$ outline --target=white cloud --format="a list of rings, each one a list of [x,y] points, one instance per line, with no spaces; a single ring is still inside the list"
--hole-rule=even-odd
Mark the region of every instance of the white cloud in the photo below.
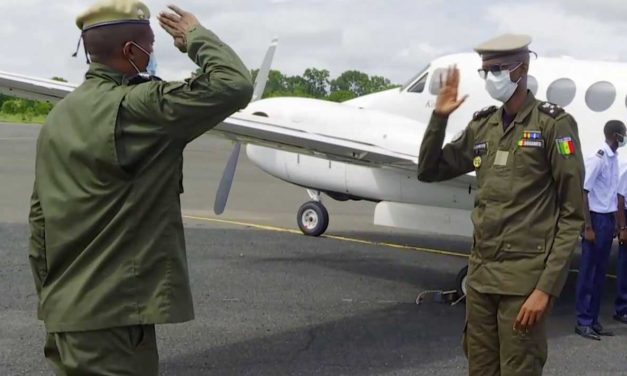
[[[311,66],[329,69],[334,76],[348,69],[356,69],[390,78],[394,82],[402,83],[432,59],[443,54],[470,50],[473,46],[502,32],[508,31],[530,33],[534,38],[533,48],[541,55],[569,55],[580,58],[627,59],[627,46],[623,46],[621,37],[627,33],[627,28],[621,18],[627,11],[627,2],[620,0],[603,0],[592,3],[582,0],[534,0],[530,2],[481,0],[467,1],[424,0],[420,1],[392,0],[206,0],[181,2],[181,7],[196,13],[205,26],[213,30],[236,50],[250,68],[257,68],[272,38],[278,36],[280,40],[274,67],[290,74],[299,74]],[[45,77],[62,76],[79,82],[86,68],[82,54],[76,59],[71,58],[79,33],[73,19],[92,1],[80,0],[49,1],[45,0],[1,0],[0,12],[3,16],[0,32],[4,52],[0,57],[0,70]],[[161,75],[169,79],[181,79],[195,67],[187,58],[176,51],[167,35],[160,29],[157,33],[156,49]],[[154,14],[165,8],[170,0],[149,0],[149,4]]]
[[[486,15],[488,19],[495,24],[497,32],[523,32],[534,36],[533,49],[545,55],[567,55],[572,57],[605,60],[618,60],[627,57],[627,46],[623,43],[627,28],[623,21],[607,19],[601,15],[606,12],[601,7],[605,5],[608,10],[613,9],[618,10],[619,4],[612,1],[597,2],[595,6],[596,11],[586,10],[581,1],[567,2],[563,1],[543,2],[538,1],[524,4],[510,5],[501,4],[492,8]],[[520,24],[511,22],[512,14],[518,19],[525,19],[534,21]],[[627,5],[619,5],[623,10],[627,12]]]

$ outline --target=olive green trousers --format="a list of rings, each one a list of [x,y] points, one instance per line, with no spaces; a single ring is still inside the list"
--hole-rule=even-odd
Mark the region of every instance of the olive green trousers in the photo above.
[[[528,333],[522,334],[514,331],[513,327],[518,314],[527,297],[519,296],[484,294],[468,287],[466,302],[466,327],[464,331],[463,346],[468,362],[470,376],[533,376],[542,375],[542,371],[547,358],[547,342],[545,326],[546,316]]]
[[[105,376],[113,375],[120,376],[147,376],[158,375],[158,365],[159,361],[154,324],[106,329],[97,331],[48,333],[44,350],[45,357],[57,376],[77,376],[82,375]]]

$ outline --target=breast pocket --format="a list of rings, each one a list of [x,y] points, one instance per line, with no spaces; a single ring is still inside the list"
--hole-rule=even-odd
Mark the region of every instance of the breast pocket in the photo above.
[[[601,169],[600,174],[599,172],[598,178],[601,182],[603,184],[606,186],[610,186],[612,170],[608,165],[604,164]]]
[[[516,148],[514,154],[515,156],[514,160],[516,177],[526,177],[542,175],[547,171],[548,167],[545,152],[545,144],[541,146],[520,146]]]

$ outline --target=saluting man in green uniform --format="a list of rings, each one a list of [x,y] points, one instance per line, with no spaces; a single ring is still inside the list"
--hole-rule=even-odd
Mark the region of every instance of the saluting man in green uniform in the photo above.
[[[195,16],[176,7],[158,17],[160,24],[173,38],[177,48],[200,67],[193,78],[184,82],[166,82],[144,75],[152,58],[154,35],[149,22],[150,10],[139,0],[101,0],[77,19],[91,64],[84,83],[55,107],[42,129],[37,143],[36,176],[30,211],[31,236],[29,257],[39,298],[38,317],[44,321],[48,335],[44,354],[57,375],[158,375],[158,358],[154,324],[187,322],[194,317],[180,205],[183,151],[186,145],[250,102],[252,91],[251,75],[235,52],[210,31],[201,26]]]
[[[482,67],[479,72],[490,95],[504,105],[499,108],[493,106],[477,112],[463,133],[450,143],[442,147],[448,118],[465,100],[458,96],[459,72],[455,67],[450,68],[437,98],[436,107],[424,136],[420,151],[418,176],[421,181],[430,182],[446,180],[475,170],[478,186],[472,218],[474,226],[474,244],[470,255],[467,288],[467,321],[464,339],[464,347],[469,363],[469,375],[541,375],[547,356],[547,341],[545,331],[545,319],[553,299],[559,295],[566,280],[570,261],[584,223],[584,213],[582,201],[584,170],[576,121],[557,105],[536,100],[527,87],[530,53],[528,46],[532,40],[527,36],[505,35],[484,43],[474,50],[482,56]]]

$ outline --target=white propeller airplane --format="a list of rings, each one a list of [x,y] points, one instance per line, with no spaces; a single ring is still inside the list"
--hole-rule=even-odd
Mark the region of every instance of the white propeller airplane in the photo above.
[[[249,159],[268,174],[306,189],[311,199],[298,210],[297,223],[305,235],[318,236],[326,232],[330,217],[321,200],[322,192],[334,200],[366,200],[376,202],[374,217],[375,224],[449,235],[472,236],[470,213],[474,203],[475,177],[472,173],[447,182],[427,184],[417,181],[417,160],[420,143],[433,109],[439,86],[439,76],[451,65],[456,64],[461,73],[460,94],[470,94],[466,103],[451,116],[447,132],[449,140],[466,126],[475,111],[490,105],[499,105],[484,91],[484,82],[476,72],[482,63],[476,53],[453,54],[436,59],[403,87],[365,96],[341,103],[312,99],[286,97],[259,100],[263,93],[276,46],[276,39],[269,49],[258,76],[252,103],[245,109],[233,115],[211,131],[236,142],[235,148],[225,170],[216,198],[214,210],[218,215],[224,211],[236,168],[241,144],[245,144]],[[539,99],[550,101],[564,107],[578,122],[584,156],[589,155],[603,144],[603,125],[609,120],[626,118],[627,65],[623,63],[584,61],[564,57],[531,59],[529,87]],[[74,89],[75,85],[0,72],[0,93],[31,99],[58,101]]]

